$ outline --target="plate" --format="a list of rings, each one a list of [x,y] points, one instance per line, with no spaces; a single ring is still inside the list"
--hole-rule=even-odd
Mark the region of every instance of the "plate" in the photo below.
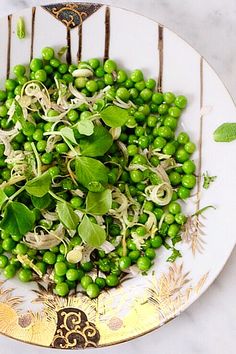
[[[163,248],[159,252],[152,272],[145,276],[137,276],[123,283],[119,288],[104,292],[96,300],[91,300],[80,292],[67,298],[59,298],[43,286],[35,283],[24,285],[16,280],[0,281],[0,333],[22,341],[48,347],[71,349],[108,346],[134,338],[156,329],[175,317],[193,303],[209,286],[220,272],[234,247],[236,238],[232,223],[235,216],[236,204],[235,200],[236,180],[234,174],[236,167],[233,145],[215,143],[212,138],[212,133],[219,124],[226,120],[231,121],[235,120],[236,112],[234,104],[228,92],[214,71],[196,51],[173,32],[161,25],[137,14],[121,9],[98,4],[86,3],[62,3],[28,9],[0,20],[1,37],[0,46],[0,55],[1,59],[0,76],[2,84],[14,65],[20,63],[28,63],[31,58],[39,56],[42,47],[51,46],[59,50],[62,46],[68,46],[65,60],[74,62],[93,57],[115,59],[120,66],[129,69],[141,68],[147,77],[153,77],[157,79],[159,90],[170,91],[188,96],[189,104],[181,119],[181,129],[186,130],[198,147],[194,157],[197,163],[198,183],[193,196],[184,208],[189,216],[186,230],[182,233],[183,242],[178,245],[182,256],[176,263],[166,263],[169,251]],[[25,19],[27,35],[22,41],[16,37],[16,25],[20,15]],[[203,175],[206,171],[218,177],[208,190],[203,189]],[[213,206],[200,215],[195,215],[196,211],[209,205]],[[207,321],[207,311],[204,315]]]

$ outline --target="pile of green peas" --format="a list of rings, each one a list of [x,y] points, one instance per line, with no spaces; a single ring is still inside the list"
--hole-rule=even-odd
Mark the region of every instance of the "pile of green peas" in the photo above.
[[[4,90],[0,90],[0,125],[3,130],[12,129],[17,119],[8,120],[8,111],[17,95],[21,95],[24,84],[31,80],[36,80],[44,84],[47,89],[52,88],[51,100],[57,102],[58,94],[55,90],[55,77],[67,86],[70,82],[75,88],[88,97],[110,85],[109,89],[104,95],[104,102],[111,104],[116,98],[126,103],[134,103],[128,109],[130,118],[122,129],[119,140],[114,142],[109,151],[100,160],[109,163],[108,181],[110,186],[115,186],[128,197],[132,196],[140,206],[138,224],[126,229],[126,247],[116,244],[116,238],[121,235],[121,227],[118,220],[108,214],[104,216],[109,241],[115,245],[115,250],[107,254],[101,250],[95,250],[88,262],[76,264],[69,263],[66,258],[66,252],[81,244],[82,240],[77,232],[70,240],[67,249],[63,243],[48,250],[38,250],[29,248],[24,242],[23,237],[17,237],[1,230],[0,253],[0,268],[7,279],[13,278],[17,274],[21,282],[28,282],[35,279],[35,275],[30,266],[23,264],[17,259],[17,255],[26,255],[44,275],[52,270],[55,287],[54,292],[60,296],[65,296],[79,284],[90,298],[96,298],[100,293],[104,289],[118,286],[127,269],[132,265],[136,264],[140,271],[144,273],[150,269],[156,256],[156,250],[169,240],[175,240],[180,235],[180,231],[187,219],[178,200],[188,199],[196,183],[195,165],[191,158],[196,148],[187,133],[181,132],[176,136],[175,132],[182,112],[187,104],[186,96],[176,96],[171,92],[156,92],[156,81],[152,78],[145,80],[141,70],[136,69],[129,75],[125,70],[117,68],[116,62],[108,58],[103,65],[99,59],[91,59],[87,61],[69,65],[56,58],[53,48],[47,47],[42,50],[42,57],[32,59],[29,66],[17,65],[12,69],[15,77],[6,80]],[[18,134],[10,143],[14,150],[32,151],[32,142],[34,142],[44,170],[48,170],[55,181],[60,175],[60,186],[56,192],[76,210],[84,206],[85,198],[74,196],[73,192],[77,187],[68,175],[65,160],[70,148],[62,139],[56,143],[52,152],[46,152],[47,138],[43,133],[51,131],[52,123],[44,121],[40,111],[31,113],[34,123],[27,121]],[[167,205],[162,207],[147,199],[144,192],[147,185],[158,185],[161,179],[148,166],[156,167],[162,163],[155,150],[174,159],[178,166],[166,171],[173,190],[172,201]],[[58,221],[49,223],[43,219],[40,209],[35,208],[29,195],[24,191],[15,199],[28,205],[35,213],[38,224],[49,229],[55,229],[58,225]],[[84,103],[76,109],[71,109],[65,118],[72,125],[81,119],[89,118],[92,114]],[[0,184],[11,179],[11,170],[13,166],[7,163],[4,153],[4,145],[0,143]],[[148,231],[145,226],[148,219],[148,211],[155,215],[157,222],[163,221],[159,230],[151,237],[147,237]],[[72,76],[74,70],[87,67],[94,72],[93,78]],[[50,211],[55,211],[55,201],[48,195],[44,202],[44,208]],[[20,188],[20,182],[18,186],[10,185],[3,188],[6,195],[10,197]],[[119,141],[126,145],[128,156],[128,165],[125,157],[119,147]],[[146,169],[128,170],[131,164],[146,166]],[[134,233],[140,237],[141,246],[137,245],[132,237]],[[60,113],[52,109],[47,113],[50,118]],[[75,129],[74,133],[79,145],[80,135]],[[64,127],[64,122],[57,125],[58,130]],[[90,220],[96,224],[94,216],[89,216]],[[113,209],[119,206],[113,201]],[[98,276],[93,276],[95,269]],[[118,165],[122,167],[121,175]],[[79,185],[80,190],[87,191]],[[133,215],[129,215],[131,222]],[[143,153],[148,150],[148,154]]]

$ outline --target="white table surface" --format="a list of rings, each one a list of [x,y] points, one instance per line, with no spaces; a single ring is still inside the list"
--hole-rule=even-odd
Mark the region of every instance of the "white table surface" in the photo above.
[[[111,348],[92,350],[86,350],[86,353],[119,354],[124,352],[128,354],[220,354],[235,354],[236,316],[235,294],[236,290],[236,248],[220,275],[206,293],[186,311],[174,320],[158,330],[141,338]],[[104,0],[100,2],[133,10],[154,19],[168,27],[177,33],[198,50],[214,68],[225,83],[236,102],[236,43],[235,39],[236,31],[236,0],[230,0],[130,0]],[[0,353],[15,354],[44,354],[49,353],[62,354],[69,351],[59,350],[53,350],[32,346],[0,336]],[[0,0],[0,16],[6,15],[17,10],[35,5],[52,3],[60,1],[40,0]],[[236,149],[236,142],[232,144],[232,149]]]

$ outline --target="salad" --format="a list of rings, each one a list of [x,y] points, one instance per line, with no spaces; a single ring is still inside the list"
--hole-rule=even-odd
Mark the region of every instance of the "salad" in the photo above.
[[[195,164],[190,158],[196,148],[186,132],[175,133],[182,112],[187,104],[186,96],[176,96],[170,92],[163,93],[156,90],[156,80],[145,79],[141,70],[137,69],[128,74],[125,70],[118,68],[114,60],[108,59],[103,63],[97,58],[69,65],[56,56],[53,48],[47,47],[42,49],[42,58],[33,58],[28,66],[17,65],[13,68],[14,78],[6,79],[5,90],[0,90],[0,199],[1,215],[0,268],[7,279],[17,276],[23,283],[35,280],[51,284],[57,296],[65,296],[72,290],[85,291],[90,298],[96,298],[102,290],[118,286],[123,279],[138,273],[146,274],[151,267],[160,248],[165,246],[170,252],[167,261],[172,262],[182,255],[176,246],[181,239],[181,229],[187,219],[178,200],[188,199],[196,183]]]

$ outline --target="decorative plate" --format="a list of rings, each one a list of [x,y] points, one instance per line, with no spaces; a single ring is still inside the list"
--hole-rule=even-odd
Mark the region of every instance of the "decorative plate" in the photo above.
[[[189,216],[186,230],[182,234],[183,242],[179,245],[183,257],[173,264],[165,262],[169,254],[164,248],[159,253],[153,271],[147,276],[138,276],[123,283],[119,288],[103,293],[95,300],[91,300],[81,293],[65,298],[59,298],[47,289],[35,283],[24,285],[16,280],[0,281],[0,332],[6,335],[22,341],[48,347],[71,349],[108,346],[134,338],[156,329],[176,316],[185,309],[201,295],[218,275],[234,247],[236,238],[232,225],[235,216],[236,204],[235,198],[236,180],[233,172],[236,171],[236,161],[232,145],[215,143],[212,138],[212,134],[216,127],[225,120],[235,120],[236,110],[232,99],[217,75],[201,56],[191,47],[174,33],[165,27],[137,14],[122,9],[87,3],[66,3],[31,8],[0,20],[1,39],[0,46],[0,77],[2,81],[10,75],[10,68],[19,63],[28,63],[31,57],[40,55],[41,47],[50,46],[58,49],[68,45],[66,56],[68,62],[94,57],[115,59],[120,65],[128,69],[141,68],[147,76],[157,77],[159,90],[185,94],[190,101],[182,119],[182,126],[190,133],[193,140],[199,144],[195,156],[198,166],[198,181],[195,195],[185,208],[189,215],[208,205],[214,205],[216,209],[209,209],[202,215]],[[16,35],[16,24],[20,16],[25,19],[27,34],[25,40],[19,40]],[[206,171],[218,177],[208,191],[202,188],[203,181],[202,174]]]

